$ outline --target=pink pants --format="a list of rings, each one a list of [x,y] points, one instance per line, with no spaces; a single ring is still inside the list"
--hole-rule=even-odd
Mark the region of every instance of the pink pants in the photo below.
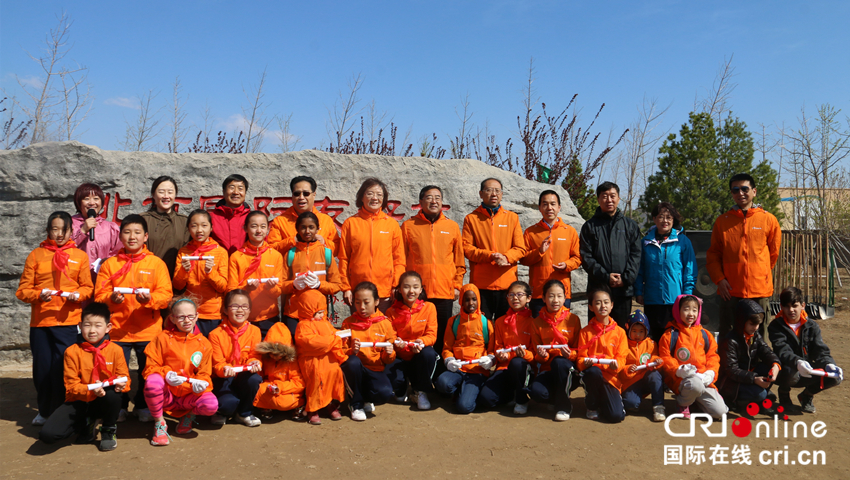
[[[192,413],[203,416],[209,416],[215,414],[218,409],[218,401],[214,394],[210,392],[206,392],[200,395],[189,394],[182,397],[175,397],[170,390],[162,376],[158,374],[151,374],[146,379],[144,390],[144,395],[152,416],[155,418],[159,418],[163,416],[163,410],[188,410]]]

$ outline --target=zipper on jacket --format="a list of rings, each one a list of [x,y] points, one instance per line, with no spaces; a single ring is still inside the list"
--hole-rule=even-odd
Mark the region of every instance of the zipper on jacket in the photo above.
[[[437,270],[436,263],[437,265],[436,244],[436,240],[435,233],[434,229],[436,221],[430,223],[431,241],[432,265],[432,279],[437,279]]]

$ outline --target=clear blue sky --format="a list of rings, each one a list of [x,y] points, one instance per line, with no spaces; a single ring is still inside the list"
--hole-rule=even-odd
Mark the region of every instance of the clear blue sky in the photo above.
[[[302,147],[316,147],[326,138],[327,111],[353,74],[361,73],[366,81],[360,93],[364,104],[374,99],[379,110],[387,111],[403,133],[412,126],[414,138],[436,131],[444,147],[460,125],[454,109],[468,92],[475,125],[488,121],[502,142],[511,135],[516,143],[516,116],[522,112],[521,98],[530,56],[535,58],[537,95],[553,110],[562,108],[575,92],[586,119],[604,102],[607,106],[596,126],[606,134],[611,125],[621,130],[636,117],[636,108],[645,95],[672,105],[664,120],[664,129],[679,130],[698,95],[711,85],[721,61],[734,54],[737,88],[730,99],[735,113],[751,126],[796,121],[802,106],[813,112],[817,104],[830,102],[850,114],[850,3],[835,1],[801,2],[739,2],[645,1],[631,2],[478,1],[287,2],[175,1],[133,2],[12,2],[0,2],[0,81],[9,94],[16,93],[15,75],[27,79],[40,73],[23,50],[37,51],[62,9],[74,20],[70,58],[86,66],[96,99],[81,142],[117,150],[125,122],[137,112],[121,104],[150,89],[160,90],[159,102],[164,105],[171,95],[170,84],[179,74],[188,100],[189,121],[199,123],[201,108],[208,102],[222,129],[231,123],[245,101],[242,89],[255,83],[261,70],[268,68],[268,114],[291,115],[293,132],[303,138]],[[264,151],[276,152],[274,140],[267,139]]]

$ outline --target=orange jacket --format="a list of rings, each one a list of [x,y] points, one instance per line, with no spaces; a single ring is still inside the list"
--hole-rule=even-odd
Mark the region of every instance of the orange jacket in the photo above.
[[[16,294],[17,299],[31,304],[31,327],[49,327],[63,325],[76,325],[80,323],[82,307],[82,302],[89,300],[93,292],[91,273],[88,267],[89,259],[85,252],[76,248],[65,250],[69,257],[66,267],[67,277],[60,271],[54,269],[53,264],[54,252],[39,246],[28,255]],[[80,300],[75,302],[60,296],[52,297],[50,302],[43,302],[39,299],[42,289],[59,290],[69,292],[79,292]]]
[[[225,323],[229,323],[229,320],[223,320],[221,325],[209,333],[209,340],[212,345],[213,367],[212,365],[214,375],[224,379],[224,371],[225,367],[231,367],[247,365],[256,361],[262,365],[261,356],[254,351],[254,347],[262,340],[260,329],[254,325],[248,325],[247,331],[240,336],[238,340],[240,347],[240,362],[237,364],[232,364],[229,359],[233,351],[233,345],[232,340],[228,333],[224,328]]]
[[[307,412],[315,412],[326,406],[333,400],[341,402],[345,400],[345,385],[344,378],[340,365],[348,359],[342,339],[335,334],[336,330],[326,317],[321,320],[305,319],[301,318],[297,325],[295,335],[295,343],[298,354],[298,362],[301,373],[305,381],[306,395],[307,402],[305,408]]]
[[[570,272],[581,266],[581,259],[579,247],[579,237],[575,229],[558,218],[552,228],[543,220],[525,230],[524,239],[528,251],[520,263],[529,266],[529,283],[533,290],[532,298],[542,298],[543,292],[543,285],[549,280],[560,280],[566,287],[566,298],[571,298],[571,289],[570,285],[571,277]],[[541,255],[539,249],[546,238],[550,238],[550,245],[547,251]],[[552,266],[562,262],[567,265],[564,271],[556,271]]]
[[[359,321],[359,317],[351,316],[343,320],[342,329],[351,329],[351,336],[349,340],[349,355],[352,355],[353,344],[353,340],[357,339],[363,342],[394,342],[396,338],[396,334],[389,320],[379,311],[370,316],[373,322],[366,330],[357,330],[351,327],[351,323]],[[383,348],[366,347],[368,348],[361,348],[357,354],[364,366],[370,370],[380,372],[384,370],[386,364],[392,363],[396,357],[395,351],[388,355]]]
[[[470,263],[470,282],[482,289],[493,290],[506,290],[517,278],[517,262],[523,258],[526,252],[525,242],[517,214],[500,207],[494,217],[481,205],[475,210],[464,218],[462,239],[464,254]],[[491,260],[490,255],[497,252],[505,255],[511,265],[506,267],[496,266]]]
[[[420,213],[404,222],[401,227],[407,263],[406,270],[418,272],[422,278],[422,284],[429,298],[440,299],[455,299],[455,289],[460,290],[466,270],[459,225],[441,213],[436,221],[432,224],[421,211]]]
[[[329,248],[319,242],[306,243],[297,241],[291,267],[288,265],[290,252],[286,251],[282,253],[284,261],[282,294],[296,296],[304,292],[296,290],[293,284],[297,274],[301,274],[311,271],[316,272],[325,271],[326,273],[317,275],[320,281],[320,285],[317,289],[321,294],[332,295],[340,291],[341,279],[335,259],[330,258],[330,265],[326,264],[326,255],[325,248]],[[287,297],[283,314],[291,318],[298,318],[298,312],[294,306],[293,297]]]
[[[282,294],[284,276],[283,271],[284,260],[280,253],[271,247],[262,254],[259,268],[243,280],[242,278],[255,256],[253,252],[258,251],[247,241],[242,247],[231,255],[228,271],[228,291],[238,288],[246,290],[249,294],[252,303],[250,321],[255,322],[266,320],[279,315],[278,298]],[[247,287],[247,279],[273,278],[278,278],[277,284],[272,287],[262,283],[255,287]],[[266,241],[260,247],[259,251],[268,246]]]
[[[534,354],[534,359],[540,364],[540,371],[547,371],[551,369],[551,362],[554,357],[562,356],[561,350],[556,348],[547,350],[548,355],[545,359],[537,354],[537,345],[549,345],[556,344],[552,328],[543,316],[546,306],[539,316],[531,321],[532,336],[530,348]],[[570,348],[570,353],[568,359],[575,362],[578,355],[577,348],[579,341],[579,334],[581,330],[581,322],[577,315],[573,314],[566,308],[562,307],[560,311],[553,315],[554,318],[563,318],[558,324],[558,329],[565,338],[567,344]]]
[[[169,371],[175,371],[178,375],[205,381],[209,383],[208,387],[202,393],[212,391],[213,385],[211,380],[213,356],[212,352],[213,348],[209,340],[200,333],[184,333],[172,327],[159,333],[148,345],[145,349],[147,361],[143,374],[144,379],[153,374],[158,374],[165,378]],[[165,385],[176,398],[194,394],[191,383],[187,381],[178,386]],[[176,412],[168,412],[175,416],[181,416]]]
[[[438,327],[436,315],[436,308],[433,303],[425,301],[419,306],[414,305],[414,309],[420,307],[420,311],[410,313],[410,319],[407,323],[403,323],[405,316],[403,312],[412,310],[401,302],[397,302],[387,310],[386,314],[397,337],[409,342],[421,340],[425,346],[433,346],[436,340]],[[401,349],[396,348],[397,356],[404,360],[411,360],[414,355],[412,347],[407,346]]]
[[[662,367],[666,385],[679,395],[679,386],[682,379],[676,376],[676,371],[680,365],[689,364],[696,366],[699,373],[703,373],[708,370],[713,370],[715,375],[715,382],[718,377],[720,360],[717,351],[717,345],[713,334],[706,330],[709,343],[708,353],[706,352],[702,326],[698,324],[687,327],[674,321],[667,324],[666,330],[659,341],[658,348],[658,354],[664,363]],[[673,328],[679,331],[675,352],[670,352],[671,333]],[[674,310],[674,317],[678,317],[678,300]],[[710,386],[716,388],[714,381]]]
[[[453,358],[462,361],[467,361],[477,359],[494,352],[495,336],[494,325],[490,319],[486,319],[488,327],[488,338],[486,342],[483,333],[482,313],[480,309],[480,292],[474,284],[466,284],[461,289],[459,301],[461,305],[461,312],[449,319],[444,335],[444,342],[442,354],[442,359]],[[478,299],[478,310],[468,315],[462,311],[462,305],[464,294],[468,291],[473,291]],[[489,370],[485,370],[477,364],[471,364],[460,367],[463,372],[489,375]],[[453,332],[454,320],[458,319],[457,335]]]
[[[584,372],[588,367],[584,363],[584,358],[600,358],[615,359],[618,365],[617,369],[611,369],[609,365],[592,365],[599,367],[605,379],[609,384],[622,391],[621,385],[618,376],[624,367],[629,351],[628,342],[625,331],[609,318],[609,326],[604,326],[594,317],[589,321],[588,325],[581,329],[579,336],[577,362],[579,370]]]
[[[631,365],[642,365],[654,362],[659,359],[657,346],[651,338],[647,337],[642,342],[635,342],[628,339],[629,350],[624,367],[619,374],[619,379],[621,383],[621,391],[624,391],[632,385],[643,378],[647,371],[650,371],[663,368],[663,364],[658,367],[650,367],[630,374],[628,370]]]
[[[757,205],[748,210],[745,218],[741,210],[736,207],[723,214],[716,219],[712,229],[711,244],[706,254],[706,267],[712,281],[717,285],[725,278],[730,283],[732,296],[742,298],[760,298],[773,296],[774,290],[772,271],[778,258],[781,241],[781,229],[777,219]]]
[[[284,345],[279,348],[285,354],[279,361],[267,354],[262,356],[263,366],[262,374],[263,380],[254,399],[253,406],[263,409],[271,409],[287,411],[305,404],[304,394],[305,384],[299,369],[295,348],[290,345]],[[274,393],[269,387],[274,384],[278,389],[278,393]]]
[[[229,260],[227,251],[210,238],[203,245],[199,245],[193,240],[178,251],[173,282],[173,287],[177,290],[186,289],[186,293],[199,298],[198,309],[199,319],[212,320],[222,319],[222,309],[223,295],[227,290]],[[199,254],[203,256],[214,256],[214,265],[210,273],[205,273],[205,260],[192,261],[192,268],[187,272],[182,265],[182,257],[191,256],[199,246],[217,245],[216,249]]]
[[[361,208],[355,215],[345,220],[342,227],[338,257],[343,291],[350,291],[358,284],[364,281],[370,281],[377,286],[381,298],[390,297],[392,288],[396,286],[401,275],[405,269],[405,256],[401,232],[398,222],[382,211],[373,214]]]
[[[113,341],[126,342],[143,342],[153,340],[162,329],[162,319],[159,311],[167,307],[172,298],[172,286],[168,270],[164,262],[144,247],[138,255],[146,255],[143,259],[133,265],[120,277],[110,280],[127,262],[116,256],[107,259],[101,266],[96,283],[95,301],[108,304],[110,310],[112,329],[109,335]],[[150,288],[151,300],[145,304],[139,304],[135,294],[124,294],[124,302],[117,304],[112,302],[111,296],[115,287],[136,288]]]
[[[284,255],[290,249],[295,246],[297,231],[295,225],[298,214],[294,207],[290,207],[280,215],[275,218],[271,223],[267,241],[270,245]],[[336,257],[339,243],[339,234],[333,219],[329,216],[320,212],[314,207],[312,211],[319,219],[319,228],[317,233],[323,237],[325,241],[325,246],[331,249]]]
[[[524,345],[525,346],[522,358],[529,362],[533,361],[534,357],[532,345],[532,320],[530,310],[526,309],[516,314],[516,335],[511,329],[506,320],[512,311],[496,320],[494,323],[495,332],[494,355],[496,350]],[[508,358],[505,362],[497,361],[497,370],[503,370],[507,368],[511,360],[516,357],[516,353],[512,351],[508,353]]]
[[[86,352],[79,343],[67,347],[64,354],[64,370],[65,402],[81,401],[90,402],[98,398],[93,391],[88,390],[87,385],[92,382],[92,373],[94,361],[94,353]],[[114,377],[128,377],[124,391],[129,393],[131,385],[128,367],[125,360],[122,348],[111,341],[101,352],[107,364],[107,368]],[[99,374],[95,381],[107,380]]]
[[[293,345],[291,332],[284,322],[277,322],[269,329],[263,341],[271,343],[279,343],[285,345]]]

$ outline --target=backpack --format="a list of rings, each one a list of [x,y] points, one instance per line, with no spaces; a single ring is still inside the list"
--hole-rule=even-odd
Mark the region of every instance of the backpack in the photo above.
[[[482,328],[484,341],[485,345],[489,343],[489,339],[488,322],[485,316],[481,313]],[[456,337],[460,319],[459,314],[452,317],[452,331],[454,336]]]
[[[678,339],[679,333],[678,329],[673,328],[671,331],[670,344],[669,350],[674,357],[676,356],[675,352]],[[710,346],[709,334],[705,329],[701,329],[702,336],[704,341],[704,351],[707,356]]]
[[[286,261],[287,267],[291,269],[297,251],[296,247],[292,247],[287,253]],[[327,317],[332,319],[335,313],[333,305],[334,301],[334,296],[328,294],[327,298],[328,312]],[[324,251],[325,255],[326,273],[332,263],[333,259],[332,252],[330,248],[325,247]]]

